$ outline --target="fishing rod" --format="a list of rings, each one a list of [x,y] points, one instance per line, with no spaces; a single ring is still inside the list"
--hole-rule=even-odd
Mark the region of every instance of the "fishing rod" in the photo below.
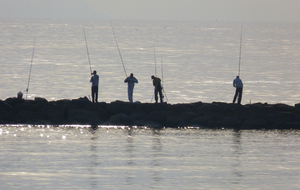
[[[112,23],[113,22],[110,22],[112,29],[114,37],[118,50],[119,54],[123,67],[124,73],[125,73],[125,77],[127,77],[127,75],[125,67],[121,53],[117,40],[114,29]]]
[[[240,40],[240,45],[239,58],[239,65],[238,76],[240,76],[240,72],[241,58],[242,44],[242,33],[243,29],[241,25],[241,29]]]
[[[162,89],[166,97],[167,102],[169,102],[167,96],[167,95],[164,89],[163,84],[163,76],[164,78],[163,73],[163,63],[162,52],[161,54],[161,66],[162,80]]]
[[[32,67],[34,54],[35,48],[36,36],[35,34],[34,40],[32,54],[31,58],[31,62],[29,74],[27,87],[26,92],[26,99],[27,101],[27,97],[29,89],[30,82],[31,76]]]
[[[162,80],[163,82],[163,76],[164,78],[163,73],[163,64],[162,51],[161,54],[161,68]]]
[[[167,95],[164,89],[163,84],[163,76],[164,78],[163,73],[163,65],[162,52],[161,55],[161,75],[162,73],[161,82],[161,88],[164,94],[163,98],[165,95],[167,102],[169,102],[167,96]],[[157,77],[157,73],[156,70],[157,72],[156,67],[156,56],[155,47],[154,49],[154,53],[155,67],[155,73]],[[153,97],[152,95],[151,102],[152,104]]]
[[[156,50],[154,45],[154,57],[155,71],[155,77],[157,77],[157,71],[156,64],[157,66],[156,61]],[[154,95],[152,95],[151,102],[149,103],[153,103],[152,102]]]
[[[156,64],[157,66],[156,61],[156,50],[154,45],[154,56],[155,70],[155,76],[157,76],[157,71]]]
[[[82,24],[83,28],[83,31],[85,40],[87,53],[90,70],[90,73],[92,73],[92,71],[90,59],[88,45],[86,37],[86,34],[84,24]]]

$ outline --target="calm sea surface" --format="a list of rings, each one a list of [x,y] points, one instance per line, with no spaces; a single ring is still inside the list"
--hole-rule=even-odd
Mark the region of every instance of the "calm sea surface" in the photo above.
[[[111,20],[114,29],[127,75],[133,72],[139,81],[134,90],[134,101],[151,102],[153,91],[150,76],[155,74],[163,79],[165,92],[170,103],[187,103],[200,101],[207,102],[219,101],[231,103],[235,89],[232,86],[232,81],[238,73],[241,25],[243,24],[241,75],[244,84],[243,105],[252,102],[285,103],[291,105],[300,102],[300,77],[299,73],[300,47],[300,23],[247,23],[221,22],[145,21]],[[36,39],[28,98],[43,97],[49,100],[71,99],[90,95],[90,70],[83,30],[84,23],[92,70],[97,70],[100,75],[100,101],[107,102],[118,100],[127,101],[126,83],[124,85],[125,74],[109,20],[59,20],[47,19],[37,20],[5,19],[1,18],[0,23],[1,34],[0,39],[0,68],[0,100],[15,96],[21,90],[24,94],[27,87],[35,35]]]
[[[209,130],[195,128],[154,130],[146,127],[138,128],[103,126],[93,130],[90,126],[42,126],[20,125],[0,125],[0,189],[188,189],[300,189],[300,141],[300,132],[296,130],[276,131],[255,131]],[[255,23],[199,22],[128,21],[113,20],[112,22],[127,75],[133,72],[139,81],[134,90],[134,101],[151,102],[153,91],[150,76],[156,75],[162,78],[169,103],[211,102],[216,101],[231,102],[235,90],[232,86],[232,81],[238,73],[241,25],[243,24],[241,75],[244,84],[243,105],[252,102],[285,103],[291,105],[300,102],[300,79],[299,70],[300,50],[300,23]],[[90,70],[82,23],[84,23],[92,70],[97,70],[100,75],[99,100],[105,102],[111,102],[117,100],[127,101],[127,89],[124,83],[125,76],[110,22],[106,20],[91,21],[71,20],[34,20],[0,19],[0,53],[0,100],[15,96],[20,90],[25,94],[28,82],[32,54],[34,45],[34,54],[28,98],[43,97],[49,100],[71,99],[90,95]]]
[[[19,125],[0,125],[0,189],[163,189],[188,189],[273,189],[277,190],[288,189],[300,189],[300,167],[299,154],[300,146],[300,132],[291,130],[283,131],[245,131],[223,130],[209,130],[192,128],[180,129],[167,129],[157,130],[145,128],[131,128],[125,127],[103,126],[93,130],[90,126],[41,126]]]

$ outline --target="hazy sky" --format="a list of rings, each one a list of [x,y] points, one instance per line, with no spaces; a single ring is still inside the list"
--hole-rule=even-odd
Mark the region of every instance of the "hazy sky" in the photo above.
[[[236,21],[293,21],[300,22],[300,0],[0,0],[0,17],[30,17],[53,18],[98,18],[121,19],[149,19],[172,20],[202,20],[209,21],[213,20]]]

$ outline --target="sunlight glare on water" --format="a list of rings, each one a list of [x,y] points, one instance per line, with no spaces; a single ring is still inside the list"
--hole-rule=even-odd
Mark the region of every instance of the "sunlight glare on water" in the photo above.
[[[260,189],[295,189],[300,188],[299,180],[300,175],[299,152],[299,131],[288,130],[284,131],[246,131],[224,130],[212,130],[196,128],[161,129],[153,129],[146,127],[109,126],[67,125],[56,126],[44,125],[37,126],[33,125],[0,125],[1,152],[0,161],[0,189],[7,189],[112,189],[249,189],[253,188]]]
[[[150,76],[156,73],[163,79],[164,88],[170,103],[213,102],[213,101],[232,102],[234,91],[232,81],[238,73],[241,23],[231,22],[166,21],[113,20],[112,22],[127,75],[133,72],[139,81],[134,90],[134,101],[150,102],[153,92]],[[0,50],[3,54],[0,58],[1,66],[0,74],[5,80],[0,80],[1,94],[0,100],[15,96],[20,91],[24,91],[27,86],[34,37],[36,33],[36,41],[30,86],[28,97],[32,100],[36,97],[43,97],[48,100],[73,99],[90,95],[90,69],[82,25],[82,21],[66,19],[57,20],[53,19],[34,20],[28,19],[2,19],[0,23],[1,34],[0,39],[1,43]],[[244,83],[243,103],[255,102],[282,103],[293,105],[300,101],[300,77],[298,73],[300,54],[300,40],[298,36],[300,29],[300,25],[295,23],[263,23],[245,22],[243,26],[243,36],[241,64],[241,77]],[[110,102],[117,100],[127,101],[126,83],[124,83],[125,75],[109,20],[88,20],[84,22],[92,70],[97,70],[100,75],[99,101]]]

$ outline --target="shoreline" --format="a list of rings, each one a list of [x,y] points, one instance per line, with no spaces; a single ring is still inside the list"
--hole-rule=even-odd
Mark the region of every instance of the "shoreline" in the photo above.
[[[8,98],[0,103],[0,124],[22,124],[45,125],[89,125],[93,126],[102,125],[141,126],[146,126],[156,128],[168,127],[172,128],[193,126],[194,127],[218,129],[224,128],[227,129],[300,129],[300,103],[296,104],[292,106],[284,104],[277,104],[259,103],[242,105],[220,102],[205,103],[201,102],[178,104],[169,104],[139,103],[141,102],[132,103],[120,101],[116,101],[109,103],[102,102],[98,103],[93,103],[89,101],[87,97],[69,100],[65,99],[54,101],[49,101],[43,98],[36,97],[34,100],[27,100],[15,98]]]

